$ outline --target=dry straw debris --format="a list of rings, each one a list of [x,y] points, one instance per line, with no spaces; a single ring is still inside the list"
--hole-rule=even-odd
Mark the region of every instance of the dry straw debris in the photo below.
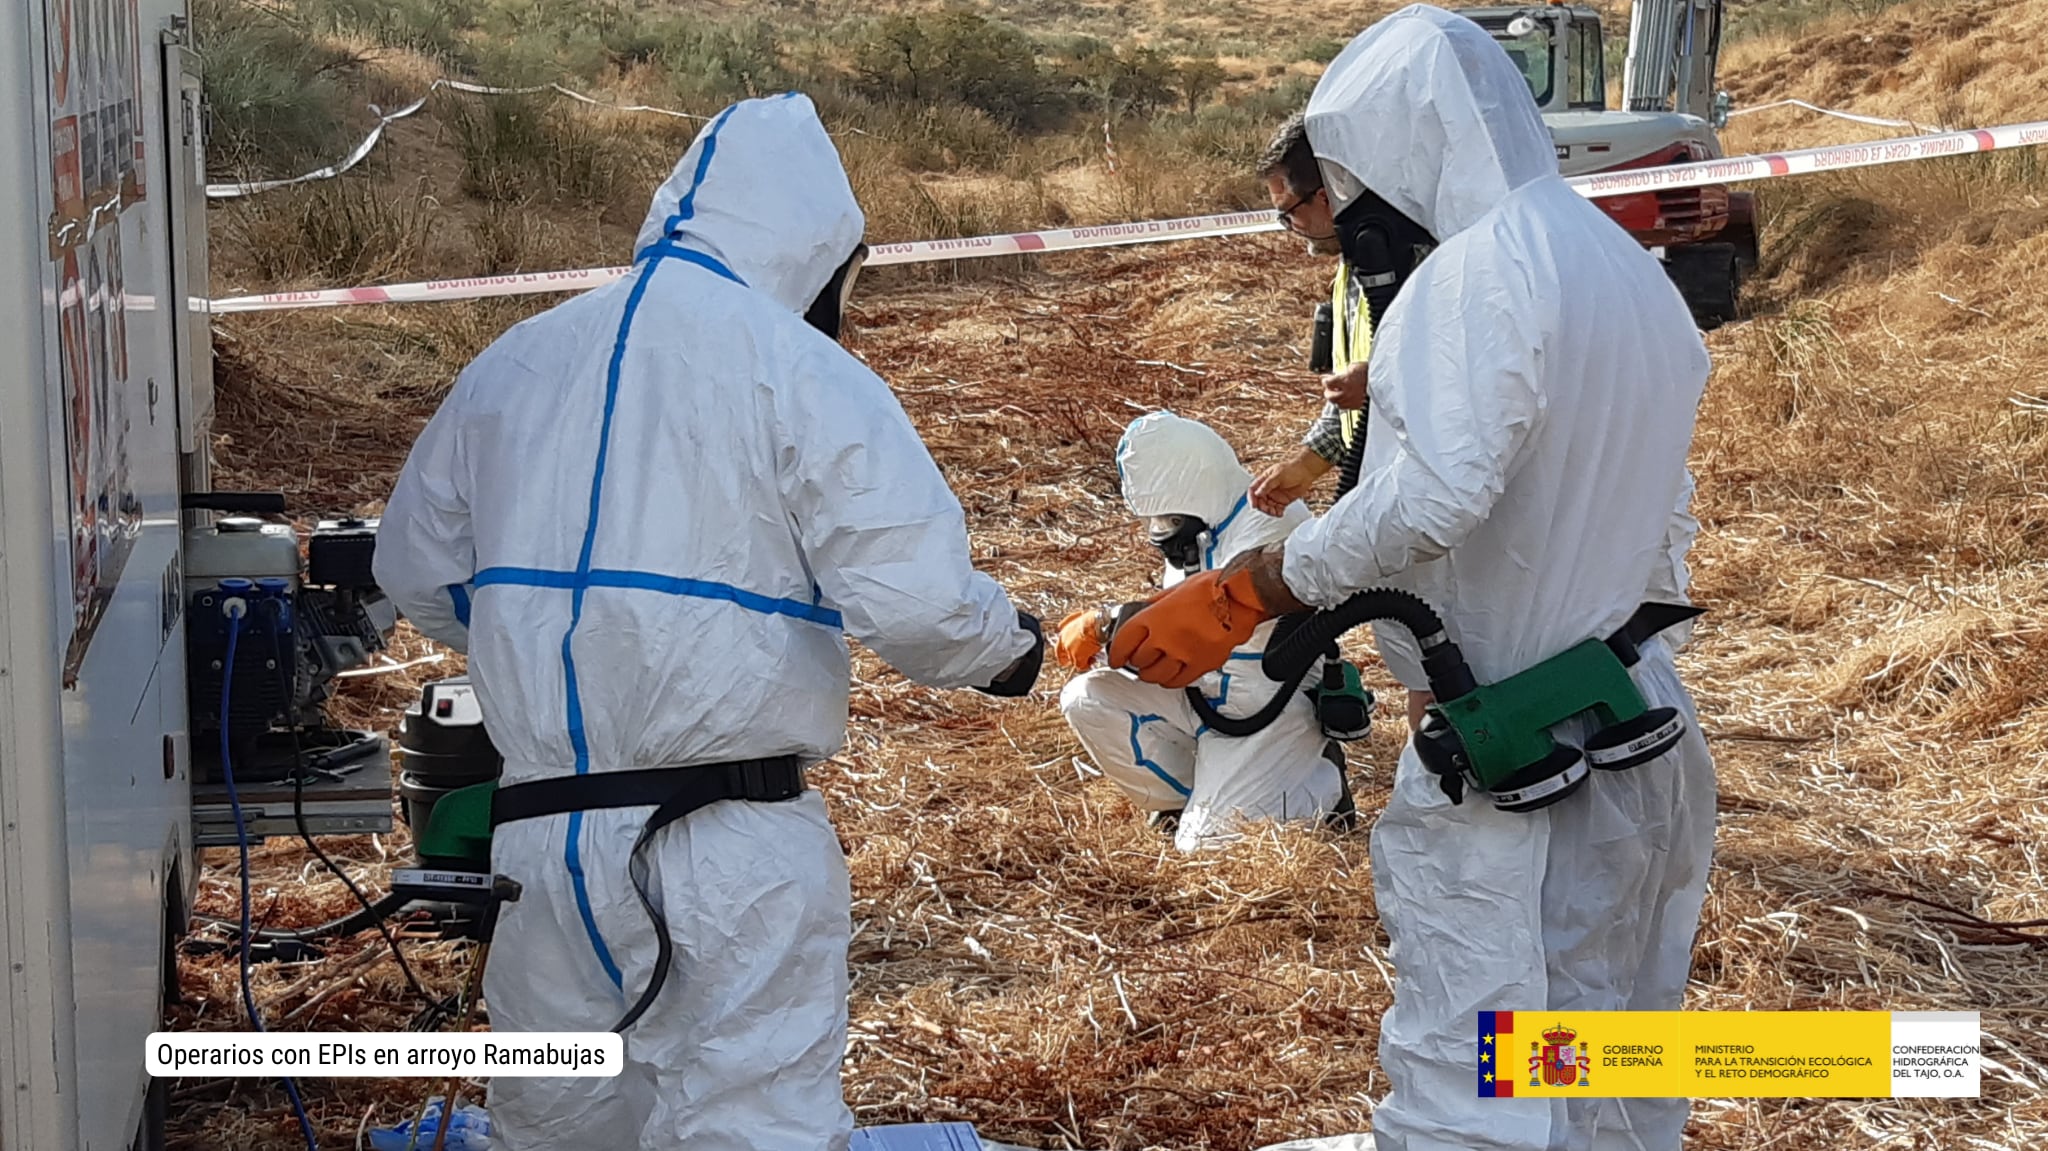
[[[1696,438],[1696,596],[1711,609],[1683,661],[1721,768],[1720,837],[1687,1006],[1720,1009],[1939,1009],[1983,1012],[1986,1061],[1981,1101],[1701,1101],[1687,1145],[1709,1151],[1863,1148],[2030,1148],[2048,1145],[2048,713],[2047,558],[2048,403],[2038,398],[2045,215],[2032,171],[1973,160],[1773,186],[1756,316],[1711,337],[1717,365]],[[1271,827],[1217,856],[1179,858],[1085,761],[1052,704],[1061,672],[1017,704],[918,689],[863,654],[846,749],[818,774],[853,865],[856,933],[846,1092],[862,1123],[964,1119],[1004,1142],[1043,1148],[1237,1149],[1364,1128],[1385,1085],[1374,1049],[1393,974],[1375,916],[1366,835]],[[855,309],[854,350],[891,381],[967,509],[980,563],[1041,615],[1143,589],[1155,569],[1117,497],[1111,451],[1127,420],[1162,405],[1214,423],[1255,466],[1286,451],[1315,406],[1301,343],[1328,270],[1272,237],[1048,258],[1028,270],[948,285],[880,276]],[[372,511],[455,367],[531,303],[239,318],[222,325],[225,478],[292,490],[304,504]],[[313,963],[263,968],[256,995],[281,1026],[401,1028],[419,1006],[369,935]],[[294,1147],[297,1130],[271,1085],[253,1080],[179,1085],[179,1147]],[[298,925],[346,913],[353,899],[293,844],[257,852],[257,918]],[[306,1083],[324,1142],[345,1146],[366,1119],[395,1123],[418,1098],[418,1081]],[[232,957],[188,957],[177,1027],[239,1027]],[[389,726],[419,682],[453,663],[350,683],[347,718]],[[1352,758],[1361,809],[1383,802],[1400,718],[1382,707],[1380,732]],[[373,888],[407,849],[404,834],[337,843],[334,852]],[[464,957],[456,945],[410,942],[415,965],[440,994],[456,988]],[[1734,79],[1753,95],[1814,96],[1768,57]],[[232,852],[205,876],[202,910],[233,914]],[[1855,110],[1925,116],[1880,84]],[[1782,123],[1745,125],[1749,143],[1811,141]],[[2004,12],[1965,3],[1942,8],[2000,29]],[[1894,17],[1909,29],[1931,17],[1916,4]]]

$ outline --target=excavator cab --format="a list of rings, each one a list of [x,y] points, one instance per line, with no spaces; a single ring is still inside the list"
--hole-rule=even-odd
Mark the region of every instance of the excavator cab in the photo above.
[[[1618,109],[1610,106],[1601,14],[1593,8],[1551,0],[1543,3],[1455,9],[1487,31],[1520,70],[1552,136],[1561,174],[1568,176],[1709,160],[1723,155],[1717,132],[1727,120],[1729,97],[1714,88],[1725,0],[1634,0]],[[1602,210],[1662,260],[1704,331],[1737,317],[1741,281],[1759,262],[1753,193],[1711,185],[1604,197],[1598,202]]]
[[[1459,13],[1479,24],[1500,44],[1523,75],[1541,112],[1606,111],[1606,78],[1600,13],[1589,8],[1547,4],[1516,7],[1459,9]]]

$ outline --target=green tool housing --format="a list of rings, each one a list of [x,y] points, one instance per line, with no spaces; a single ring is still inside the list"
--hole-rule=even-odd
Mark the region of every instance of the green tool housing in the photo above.
[[[1415,635],[1422,649],[1424,670],[1435,697],[1415,738],[1418,755],[1453,803],[1462,803],[1467,787],[1487,793],[1498,809],[1531,812],[1565,799],[1584,785],[1592,769],[1621,771],[1648,763],[1677,746],[1686,726],[1675,707],[1649,708],[1631,674],[1641,643],[1660,631],[1702,613],[1691,605],[1644,604],[1614,637],[1587,640],[1499,683],[1479,685],[1434,610],[1418,597],[1391,588],[1361,592],[1337,607],[1308,617],[1266,655],[1263,666],[1269,678],[1282,679],[1333,648],[1343,633],[1376,619],[1399,622]],[[1559,742],[1553,730],[1583,716],[1594,728],[1581,747]]]

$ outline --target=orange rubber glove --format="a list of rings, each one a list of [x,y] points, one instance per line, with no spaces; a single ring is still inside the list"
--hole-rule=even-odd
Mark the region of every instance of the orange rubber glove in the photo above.
[[[1256,627],[1273,616],[1256,594],[1250,569],[1193,574],[1116,628],[1109,654],[1109,666],[1130,670],[1143,681],[1173,688],[1188,687],[1202,676],[1224,666],[1235,648],[1249,641]]]
[[[1106,623],[1102,609],[1084,609],[1070,614],[1061,621],[1055,638],[1054,657],[1058,665],[1073,671],[1083,671],[1090,667],[1102,649]]]

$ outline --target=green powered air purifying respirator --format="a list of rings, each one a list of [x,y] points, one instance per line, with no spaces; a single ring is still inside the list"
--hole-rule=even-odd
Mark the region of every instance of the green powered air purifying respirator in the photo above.
[[[1378,589],[1359,593],[1336,608],[1313,615],[1266,654],[1262,665],[1267,677],[1285,681],[1331,647],[1348,630],[1379,619],[1399,622],[1415,635],[1423,652],[1423,666],[1435,698],[1416,736],[1416,751],[1453,803],[1462,803],[1467,786],[1488,793],[1498,809],[1531,812],[1562,800],[1583,786],[1592,769],[1621,771],[1650,762],[1678,745],[1686,723],[1675,707],[1649,708],[1628,671],[1640,658],[1638,646],[1660,631],[1703,613],[1693,606],[1645,603],[1619,632],[1605,640],[1589,639],[1521,673],[1494,684],[1479,685],[1435,612],[1419,598],[1396,590]],[[1561,744],[1550,733],[1557,724],[1589,714],[1599,726],[1582,748]]]

